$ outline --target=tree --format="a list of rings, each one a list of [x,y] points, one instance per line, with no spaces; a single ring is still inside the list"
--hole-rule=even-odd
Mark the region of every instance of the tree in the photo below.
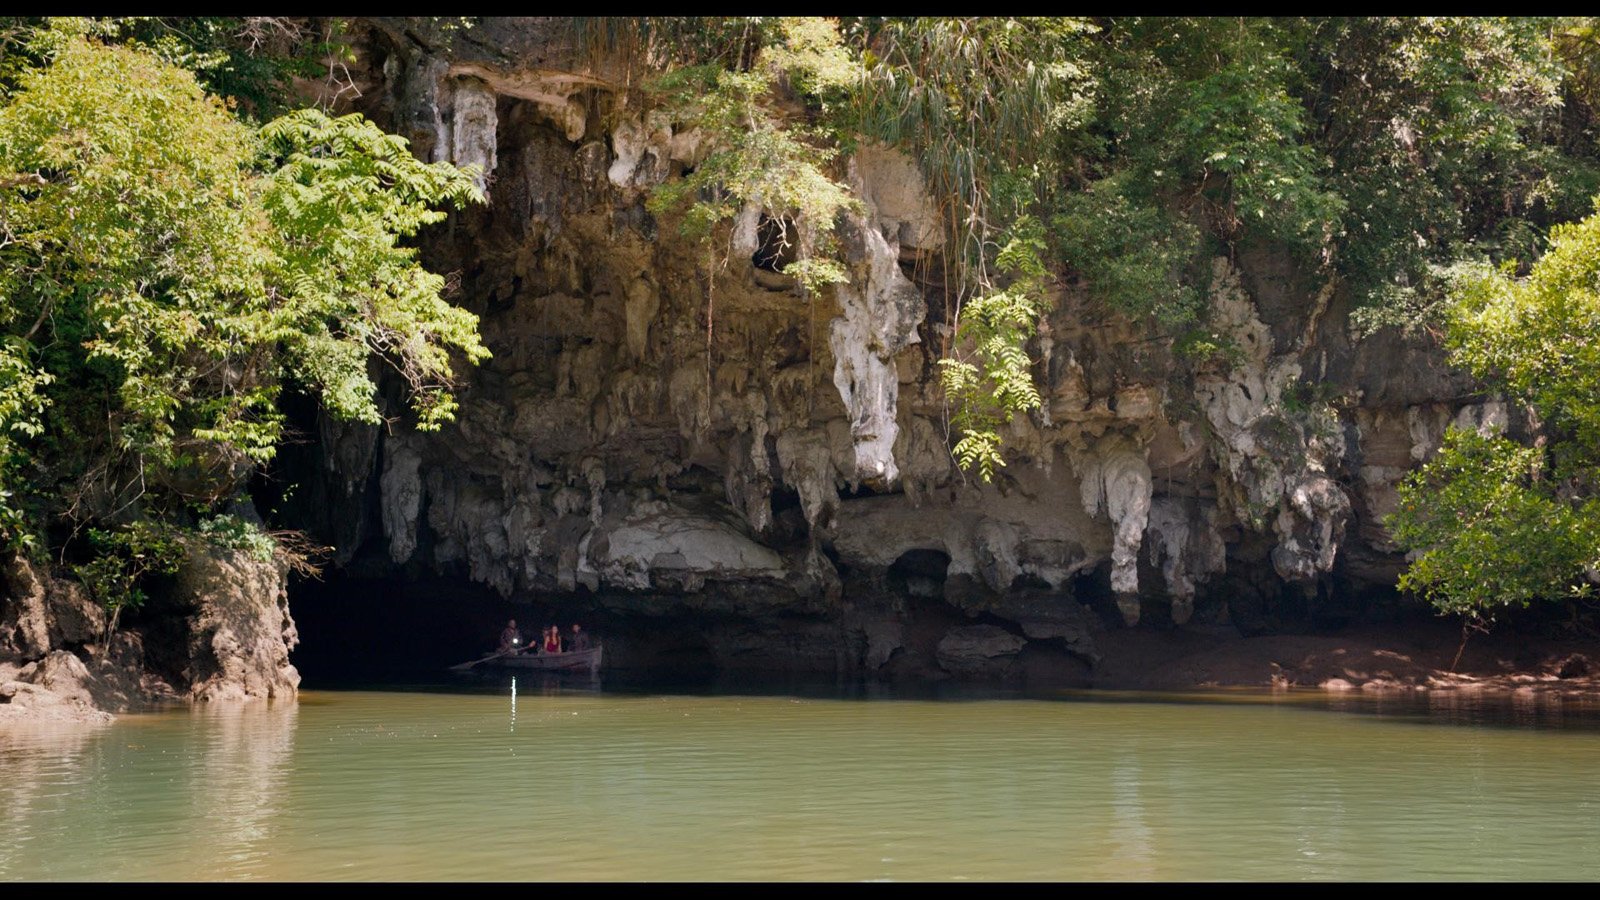
[[[276,401],[286,383],[308,389],[334,416],[379,422],[368,360],[383,360],[403,376],[420,428],[433,428],[452,415],[453,356],[474,363],[489,355],[476,335],[476,317],[443,300],[444,278],[422,268],[405,240],[445,215],[438,206],[480,201],[469,172],[413,159],[402,141],[354,115],[333,119],[311,109],[292,113],[256,129],[239,120],[189,72],[142,50],[101,45],[78,35],[52,46],[50,64],[24,73],[9,104],[0,109],[0,375],[0,537],[9,543],[62,514],[76,528],[90,523],[123,528],[141,520],[185,522],[214,514],[254,465],[271,458],[283,431]]]
[[[1423,594],[1440,610],[1490,618],[1499,609],[1538,601],[1590,596],[1600,572],[1600,345],[1600,217],[1600,212],[1578,223],[1551,229],[1551,248],[1521,281],[1506,272],[1484,268],[1458,286],[1447,324],[1447,340],[1454,361],[1503,388],[1510,399],[1530,405],[1541,421],[1540,433],[1531,446],[1504,436],[1451,429],[1438,455],[1401,485],[1399,509],[1386,521],[1399,544],[1416,554],[1399,585]]]

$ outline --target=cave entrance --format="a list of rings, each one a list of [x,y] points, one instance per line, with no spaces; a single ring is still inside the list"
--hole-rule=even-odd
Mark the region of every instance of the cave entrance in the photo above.
[[[485,586],[453,578],[361,578],[335,569],[322,580],[303,580],[290,586],[290,609],[301,640],[290,658],[310,687],[322,683],[401,680],[428,672],[442,673],[449,665],[475,659],[490,651],[509,618],[516,619],[520,630],[529,638],[546,624],[555,624],[555,610],[508,602]]]
[[[798,248],[798,236],[794,221],[788,217],[773,217],[763,214],[760,218],[757,232],[758,248],[751,257],[752,263],[757,269],[782,274],[790,262],[796,259]]]
[[[427,575],[416,577],[362,577],[335,569],[323,581],[299,580],[290,586],[290,606],[301,642],[290,654],[306,688],[392,684],[460,683],[447,668],[491,653],[508,620],[514,619],[525,640],[533,640],[546,625],[558,625],[565,637],[575,621],[605,646],[604,672],[610,683],[698,683],[715,675],[714,651],[705,634],[705,621],[689,617],[628,615],[585,591],[561,593],[535,592],[508,600],[486,586],[458,577]],[[492,677],[491,668],[473,674]]]
[[[887,574],[887,580],[891,589],[903,596],[943,600],[946,579],[951,558],[948,553],[935,549],[917,548],[902,553],[890,567]]]

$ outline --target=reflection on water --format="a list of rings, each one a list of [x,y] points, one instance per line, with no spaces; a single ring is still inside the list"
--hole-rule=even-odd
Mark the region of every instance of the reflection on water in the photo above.
[[[1063,699],[893,700],[783,693],[698,696],[608,693],[540,679],[513,679],[470,693],[308,692],[297,705],[222,706],[124,719],[106,728],[0,733],[0,880],[431,879],[707,880],[1290,879],[1600,879],[1600,715],[1593,705],[1548,698],[1494,699],[1438,694],[1407,697],[1072,695]]]
[[[240,879],[267,876],[266,863],[283,820],[278,807],[290,772],[298,709],[293,703],[201,706],[187,712],[125,717],[112,727],[35,729],[0,735],[0,820],[17,840],[0,841],[0,879],[168,879],[174,857],[182,859],[182,877]]]
[[[1114,824],[1111,833],[1114,849],[1101,871],[1101,877],[1151,880],[1155,878],[1155,850],[1152,844],[1153,834],[1145,820],[1145,808],[1140,794],[1141,780],[1137,755],[1123,755],[1113,769],[1111,776],[1112,793],[1111,810]]]
[[[237,877],[258,877],[266,873],[266,863],[281,823],[278,808],[288,783],[288,766],[293,750],[298,710],[297,704],[279,703],[260,706],[222,705],[197,708],[191,719],[191,742],[202,749],[192,762],[192,782],[197,788],[189,792],[194,819],[208,825],[187,848],[197,863]]]
[[[34,823],[49,819],[70,801],[82,779],[87,747],[105,727],[97,725],[68,725],[51,723],[36,725],[8,725],[0,730],[0,831],[5,837],[0,842],[0,881],[9,878],[25,859],[36,854],[39,835]]]

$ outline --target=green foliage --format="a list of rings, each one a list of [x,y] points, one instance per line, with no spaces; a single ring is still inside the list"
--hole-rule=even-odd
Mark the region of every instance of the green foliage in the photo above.
[[[10,485],[17,483],[24,474],[20,471],[29,457],[21,443],[29,438],[37,438],[42,432],[40,410],[45,402],[42,391],[51,381],[49,374],[36,369],[28,362],[26,346],[23,341],[8,337],[0,345],[0,546],[33,542],[26,516]]]
[[[1363,327],[1426,325],[1442,289],[1432,274],[1466,259],[1527,260],[1537,254],[1550,224],[1579,217],[1599,185],[1593,109],[1584,86],[1595,82],[1590,20],[1459,18],[1155,19],[1130,17],[1103,20],[1080,65],[1090,76],[1091,114],[1059,133],[1066,189],[1059,201],[1060,255],[1106,304],[1179,332],[1205,320],[1190,274],[1198,257],[1247,244],[1279,245],[1296,252],[1304,266],[1343,279],[1365,307]]]
[[[308,20],[285,17],[239,17],[205,16],[171,17],[125,16],[121,17],[0,17],[0,97],[14,89],[22,72],[47,64],[75,38],[89,37],[97,41],[141,49],[172,65],[192,72],[208,93],[223,98],[257,117],[267,117],[283,110],[290,99],[292,79],[326,76],[328,59],[349,53],[336,39],[342,23],[331,19],[320,33],[312,31]]]
[[[1580,217],[1596,188],[1591,123],[1562,112],[1564,68],[1554,52],[1549,19],[1443,18],[1320,19],[1306,24],[1299,56],[1308,83],[1321,86],[1313,98],[1323,136],[1319,142],[1330,157],[1346,201],[1336,264],[1364,302],[1381,305],[1405,304],[1407,287],[1420,284],[1429,265],[1447,264],[1459,257],[1528,258],[1537,248],[1537,236],[1553,222]],[[1340,114],[1351,107],[1364,110],[1360,117]]]
[[[387,361],[408,384],[420,427],[436,427],[454,411],[452,352],[473,363],[488,355],[476,336],[476,317],[443,301],[444,279],[423,269],[404,240],[443,217],[439,204],[481,201],[468,172],[414,160],[403,143],[355,115],[333,120],[313,110],[293,113],[256,130],[238,120],[189,73],[141,50],[103,46],[77,36],[54,46],[50,66],[24,73],[10,103],[0,109],[0,349],[0,459],[1,522],[8,542],[23,533],[24,509],[86,521],[175,514],[191,503],[213,504],[235,491],[251,464],[271,458],[282,431],[276,400],[284,382],[299,382],[340,417],[379,421],[368,360]]]
[[[1485,437],[1452,428],[1438,456],[1402,484],[1398,509],[1387,521],[1397,543],[1420,551],[1400,578],[1399,587],[1420,593],[1442,612],[1490,616],[1496,609],[1540,600],[1587,596],[1594,590],[1583,574],[1600,563],[1600,500],[1590,497],[1579,500],[1561,496],[1537,448],[1523,447],[1503,437]]]
[[[1482,614],[1506,605],[1591,593],[1593,572],[1600,568],[1600,352],[1593,344],[1600,327],[1600,213],[1581,222],[1552,229],[1552,249],[1534,265],[1525,281],[1484,267],[1458,280],[1447,320],[1447,342],[1455,362],[1502,386],[1512,400],[1530,403],[1543,421],[1544,438],[1534,446],[1452,430],[1440,454],[1402,486],[1400,508],[1387,521],[1398,543],[1418,554],[1401,580],[1401,587],[1422,593],[1443,611]]]
[[[134,50],[98,47],[78,38],[59,49],[56,64],[23,77],[21,92],[0,113],[0,221],[10,239],[0,251],[0,308],[12,345],[28,355],[39,354],[58,386],[115,391],[121,441],[162,465],[174,463],[180,418],[208,428],[226,428],[186,402],[212,374],[206,358],[221,356],[243,339],[238,324],[242,298],[258,290],[257,223],[245,174],[256,153],[249,131],[203,91],[189,74]]]
[[[1563,87],[1570,101],[1593,110],[1600,107],[1600,22],[1592,17],[1568,17],[1556,21],[1552,28],[1553,48],[1556,56],[1567,73]]]
[[[1093,116],[1062,135],[1062,151],[1078,159],[1056,217],[1060,255],[1107,305],[1137,317],[1150,317],[1172,334],[1196,327],[1205,314],[1194,274],[1203,255],[1217,246],[1247,239],[1273,240],[1313,254],[1328,237],[1328,224],[1340,214],[1341,200],[1325,186],[1321,155],[1305,139],[1309,130],[1304,105],[1289,91],[1297,73],[1282,48],[1284,28],[1269,20],[1203,19],[1130,18],[1107,21],[1101,38],[1088,51],[1088,68],[1095,74]]]
[[[73,567],[73,572],[88,589],[92,597],[111,614],[107,628],[108,633],[115,631],[122,611],[141,608],[148,599],[147,589],[150,577],[175,574],[190,551],[189,541],[196,538],[218,548],[242,551],[258,562],[270,562],[278,551],[278,543],[256,525],[237,516],[225,514],[203,519],[192,529],[161,520],[144,519],[116,528],[93,528],[88,531],[94,554],[90,561]]]
[[[777,21],[781,39],[765,49],[765,62],[773,70],[780,73],[791,89],[798,95],[836,101],[850,92],[862,82],[864,73],[856,58],[842,43],[837,25],[833,20],[819,17],[786,17]]]
[[[1532,403],[1551,429],[1572,445],[1574,453],[1593,454],[1600,463],[1600,350],[1594,339],[1600,331],[1600,216],[1599,212],[1580,222],[1553,228],[1551,250],[1534,265],[1529,277],[1520,283],[1500,272],[1486,271],[1462,286],[1450,319],[1447,340],[1453,359],[1480,377],[1498,379],[1512,395]]]
[[[457,206],[483,201],[471,173],[444,163],[422,164],[410,154],[404,141],[354,114],[333,120],[316,110],[300,110],[267,124],[260,132],[272,171],[262,192],[270,254],[265,275],[278,308],[263,310],[258,334],[287,348],[289,370],[316,390],[337,416],[375,423],[380,421],[366,367],[366,358],[376,353],[389,361],[411,389],[419,427],[430,431],[451,418],[457,405],[447,387],[454,380],[449,351],[458,349],[473,364],[490,356],[477,337],[477,317],[443,300],[444,278],[417,265],[416,251],[399,241],[446,217],[436,206],[447,201]]]
[[[981,273],[990,254],[990,237],[1007,229],[1014,205],[1001,195],[1015,193],[1019,179],[1031,193],[1047,189],[1056,170],[1049,137],[1053,130],[1078,125],[1086,113],[1087,74],[1080,64],[1081,46],[1095,27],[1082,19],[1065,17],[899,18],[853,22],[849,34],[861,46],[866,78],[836,127],[851,140],[874,140],[902,148],[921,164],[935,199],[948,205],[946,218],[955,260],[967,279],[962,286],[985,288]]]
[[[90,529],[90,540],[98,553],[89,563],[74,567],[74,572],[88,589],[92,597],[111,614],[107,626],[107,634],[114,632],[122,611],[141,607],[147,599],[145,580],[150,575],[170,575],[177,571],[185,552],[179,531],[161,522],[145,520],[117,529]]]
[[[736,217],[747,203],[763,209],[774,222],[794,221],[798,226],[799,259],[787,269],[809,292],[846,279],[842,266],[826,258],[838,213],[858,205],[845,186],[831,178],[825,168],[837,152],[817,129],[789,122],[775,106],[779,85],[820,96],[846,89],[859,78],[830,19],[780,19],[770,30],[773,36],[747,72],[712,63],[679,68],[655,80],[651,86],[675,120],[701,130],[714,149],[689,175],[657,186],[647,204],[653,213],[681,215],[681,231],[693,240],[709,240],[716,227]]]
[[[1011,277],[1006,289],[988,292],[968,301],[963,308],[952,353],[940,361],[942,386],[953,407],[951,423],[962,435],[951,452],[963,471],[975,469],[984,483],[992,480],[996,467],[1004,466],[999,430],[1015,415],[1039,408],[1042,399],[1032,379],[1032,361],[1025,344],[1034,332],[1041,312],[1043,286],[1048,276],[1042,257],[1045,245],[1040,226],[1029,217],[1019,217],[1008,241],[996,258],[997,269]]]
[[[1422,332],[1442,333],[1454,299],[1471,291],[1495,270],[1486,257],[1469,258],[1464,257],[1445,264],[1428,264],[1415,285],[1391,286],[1383,303],[1370,303],[1351,310],[1350,330],[1357,339],[1365,338],[1384,328],[1395,328],[1408,337]]]
[[[203,540],[219,548],[244,551],[250,558],[263,563],[271,561],[278,549],[278,545],[272,536],[266,533],[256,524],[232,514],[222,514],[200,521],[194,532]]]
[[[1053,222],[1058,252],[1086,281],[1097,297],[1128,314],[1151,317],[1169,329],[1191,327],[1202,318],[1203,299],[1189,274],[1201,247],[1201,230],[1185,220],[1168,215],[1148,200],[1130,196],[1130,174],[1120,173],[1099,180],[1085,190],[1064,196]]]
[[[1244,352],[1232,338],[1224,334],[1218,334],[1203,328],[1195,327],[1186,330],[1178,335],[1173,344],[1173,350],[1176,356],[1190,361],[1198,367],[1214,366],[1226,370],[1236,368],[1246,360]]]

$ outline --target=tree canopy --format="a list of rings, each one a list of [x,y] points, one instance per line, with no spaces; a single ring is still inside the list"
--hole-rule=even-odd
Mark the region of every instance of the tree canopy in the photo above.
[[[1451,429],[1439,454],[1402,485],[1399,510],[1389,520],[1396,540],[1416,555],[1400,584],[1423,594],[1442,610],[1492,617],[1497,610],[1534,601],[1591,595],[1600,572],[1600,351],[1594,339],[1600,332],[1600,213],[1581,222],[1552,229],[1550,251],[1537,261],[1526,279],[1487,268],[1459,281],[1449,313],[1447,340],[1455,361],[1502,389],[1515,410],[1525,405],[1537,414],[1537,440],[1519,441],[1498,431]]]
[[[415,160],[404,142],[355,114],[332,119],[318,110],[299,110],[255,128],[202,86],[192,73],[144,49],[47,32],[40,65],[22,71],[0,114],[0,428],[0,535],[8,544],[26,540],[54,522],[123,528],[140,521],[193,524],[217,513],[254,464],[270,459],[284,431],[277,398],[287,384],[311,393],[334,417],[380,422],[371,365],[382,360],[404,377],[417,427],[432,428],[451,417],[456,366],[486,358],[473,315],[444,299],[445,278],[422,267],[407,240],[446,215],[441,207],[481,201],[470,171]]]

